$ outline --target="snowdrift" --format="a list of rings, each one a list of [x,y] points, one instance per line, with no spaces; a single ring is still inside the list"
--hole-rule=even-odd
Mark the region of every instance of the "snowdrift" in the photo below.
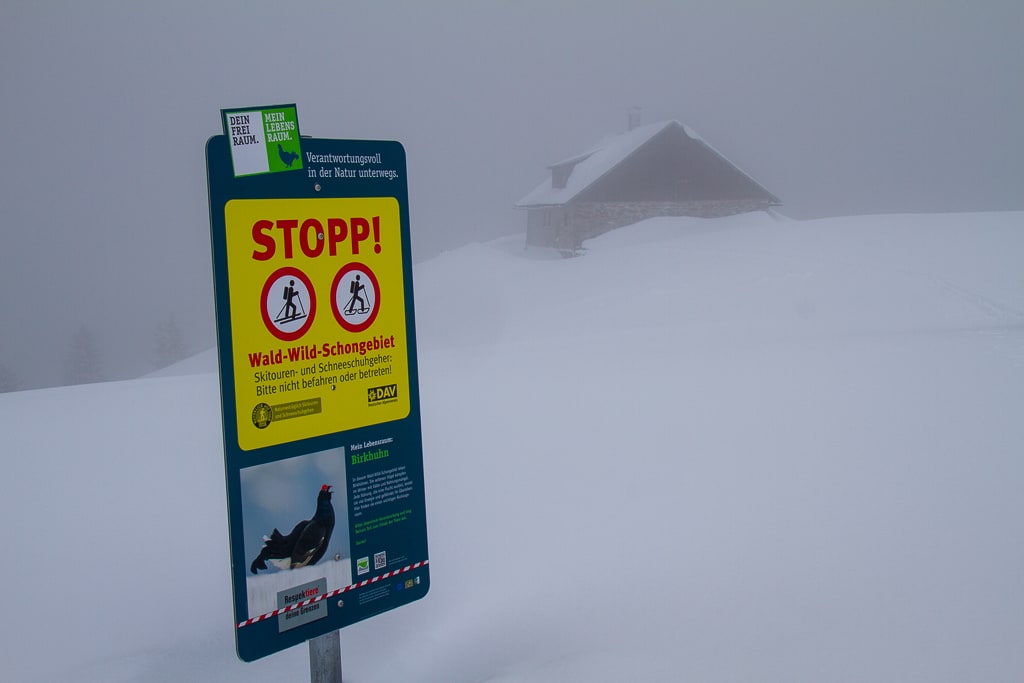
[[[791,223],[753,214],[717,220],[655,219],[591,240],[583,257],[563,261],[523,250],[520,238],[468,246],[417,266],[415,280],[423,406],[432,589],[427,599],[342,631],[345,680],[360,681],[943,681],[1024,679],[1024,420],[1024,280],[1024,213],[863,217]],[[305,680],[308,654],[302,646],[249,665],[234,659],[217,381],[208,373],[0,395],[6,474],[0,481],[0,509],[15,552],[0,565],[8,606],[0,637],[6,681],[210,681]]]

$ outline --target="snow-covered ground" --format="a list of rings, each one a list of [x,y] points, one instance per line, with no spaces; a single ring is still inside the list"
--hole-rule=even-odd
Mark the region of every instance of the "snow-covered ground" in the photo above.
[[[861,217],[789,223],[757,214],[716,220],[656,219],[590,241],[585,256],[565,261],[522,247],[521,237],[468,246],[422,264],[415,269],[432,588],[426,599],[342,631],[345,677],[353,683],[499,681],[879,681],[1020,682],[1024,669],[1024,213]],[[203,373],[0,395],[5,473],[0,482],[6,556],[0,564],[6,617],[0,624],[1,678],[10,681],[300,681],[309,678],[305,646],[244,665],[234,656],[217,380],[211,366]]]

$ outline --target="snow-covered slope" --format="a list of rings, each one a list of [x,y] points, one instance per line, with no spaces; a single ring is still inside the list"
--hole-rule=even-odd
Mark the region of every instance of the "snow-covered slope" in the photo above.
[[[1018,681],[1024,678],[1024,420],[1024,279],[1024,213],[865,217],[782,223],[757,214],[716,220],[655,219],[592,240],[584,257],[562,261],[526,251],[512,238],[453,251],[416,267],[415,280],[423,405],[432,588],[426,599],[342,631],[347,681]],[[15,681],[303,681],[308,675],[307,653],[301,646],[250,665],[234,659],[216,376],[208,373],[0,395],[6,474],[0,481],[0,511],[13,554],[0,563],[7,609],[0,633],[4,679]]]

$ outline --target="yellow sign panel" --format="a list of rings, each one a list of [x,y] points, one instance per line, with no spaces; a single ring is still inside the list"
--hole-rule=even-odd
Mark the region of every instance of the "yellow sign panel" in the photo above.
[[[225,217],[232,353],[239,448],[249,450],[405,418],[410,412],[408,356],[399,204],[394,197],[370,198],[274,199],[235,199],[225,205]]]

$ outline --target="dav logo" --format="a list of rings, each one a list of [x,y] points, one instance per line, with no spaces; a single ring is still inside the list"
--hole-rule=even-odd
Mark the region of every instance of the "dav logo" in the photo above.
[[[367,400],[369,406],[379,405],[396,401],[398,397],[397,383],[384,386],[375,387],[367,389]]]

